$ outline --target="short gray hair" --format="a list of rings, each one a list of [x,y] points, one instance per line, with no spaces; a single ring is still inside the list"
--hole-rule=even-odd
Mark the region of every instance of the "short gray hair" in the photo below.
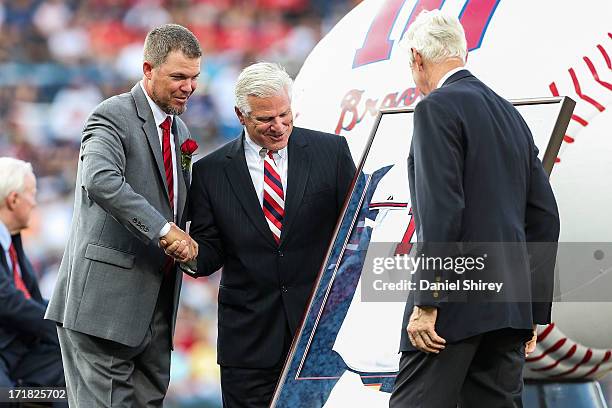
[[[278,95],[285,89],[291,102],[293,81],[284,68],[279,64],[274,63],[260,62],[246,67],[239,75],[235,88],[235,99],[236,107],[245,115],[250,115],[251,108],[248,102],[248,97],[253,96],[261,98],[265,98]]]
[[[25,179],[28,174],[34,175],[32,167],[30,163],[17,159],[9,157],[0,157],[0,206],[2,206],[5,200],[11,192],[23,192],[25,187]]]
[[[409,52],[410,64],[414,63],[412,52],[409,51],[413,48],[427,61],[434,63],[439,63],[451,58],[460,58],[465,64],[467,53],[467,44],[463,27],[456,16],[448,14],[437,9],[430,11],[424,10],[418,16],[405,33],[399,44],[401,48],[403,48]]]
[[[167,57],[170,52],[180,50],[187,58],[201,58],[202,52],[200,45],[194,34],[186,28],[177,24],[166,24],[161,26],[154,28],[147,34],[144,47],[144,60],[149,62],[154,68],[164,63]]]

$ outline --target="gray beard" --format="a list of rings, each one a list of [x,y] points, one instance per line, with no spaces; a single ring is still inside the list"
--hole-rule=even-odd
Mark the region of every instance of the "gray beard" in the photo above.
[[[186,105],[182,110],[168,106],[166,106],[161,109],[166,113],[170,115],[174,115],[178,116],[185,112],[187,109]]]
[[[187,107],[186,104],[183,109],[179,109],[171,106],[167,104],[163,104],[156,101],[155,102],[166,114],[171,115],[180,115],[186,111]]]
[[[167,104],[163,103],[158,100],[157,96],[153,90],[152,94],[153,94],[151,98],[166,114],[171,115],[180,115],[186,111],[187,107],[186,103],[185,106],[182,110],[180,109],[175,108]]]

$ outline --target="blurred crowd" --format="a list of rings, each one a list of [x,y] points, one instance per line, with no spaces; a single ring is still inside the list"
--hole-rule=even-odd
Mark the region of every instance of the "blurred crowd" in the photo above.
[[[169,22],[179,23],[191,29],[201,42],[204,53],[201,77],[195,94],[190,99],[187,112],[182,116],[200,146],[196,159],[238,135],[240,128],[233,111],[233,86],[240,70],[248,64],[262,60],[281,62],[294,78],[307,55],[327,31],[359,1],[355,0],[0,0],[0,156],[12,156],[31,162],[39,180],[38,208],[32,227],[24,233],[27,250],[38,272],[44,294],[50,296],[71,222],[77,160],[82,126],[89,113],[100,102],[109,96],[129,90],[142,77],[142,50],[145,34],[154,26]],[[185,279],[176,337],[176,351],[173,355],[171,387],[167,406],[220,407],[219,373],[216,363],[216,302],[219,274],[209,279]]]

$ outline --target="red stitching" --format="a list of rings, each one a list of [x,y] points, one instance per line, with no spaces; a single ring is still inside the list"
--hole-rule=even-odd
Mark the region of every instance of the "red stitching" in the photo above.
[[[582,360],[578,363],[571,369],[554,376],[555,377],[560,377],[565,376],[574,372],[582,365],[588,362],[591,358],[593,354],[592,350],[591,349],[587,349],[587,351],[584,356]]]
[[[595,100],[582,92],[578,79],[573,68],[570,68],[568,71],[572,79],[573,84],[577,94],[580,98],[592,105],[601,112],[605,111],[605,107]]]
[[[537,337],[537,341],[540,342],[544,341],[547,336],[552,332],[555,327],[555,323],[551,323],[540,333],[539,333]]]
[[[609,90],[612,91],[612,84],[601,80],[593,64],[588,57],[583,58],[588,67],[596,82],[605,87]]]
[[[607,362],[612,354],[612,352],[610,351],[606,351],[605,355],[601,362],[599,363],[592,369],[584,375],[581,377],[585,378],[591,375],[596,372],[603,363]]]
[[[558,97],[559,95],[558,89],[555,83],[556,82],[552,82],[549,86],[549,88],[554,97]]]
[[[560,348],[566,343],[567,339],[568,338],[562,338],[553,345],[553,346],[546,350],[540,355],[536,357],[528,358],[527,357],[526,362],[533,362],[541,360],[543,358],[550,353],[557,351]]]
[[[588,126],[588,121],[587,121],[581,117],[576,114],[573,114],[571,118],[573,120],[577,122],[581,125],[585,127]]]
[[[554,362],[554,363],[544,367],[533,369],[530,370],[537,372],[542,371],[546,371],[550,370],[554,368],[563,361],[573,356],[577,349],[577,345],[575,343],[568,351],[564,356]]]
[[[597,46],[597,47],[601,53],[609,69],[612,69],[612,62],[609,56],[603,47],[604,46],[598,45]]]

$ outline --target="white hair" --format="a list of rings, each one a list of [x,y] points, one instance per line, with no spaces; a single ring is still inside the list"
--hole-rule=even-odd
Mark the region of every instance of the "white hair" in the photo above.
[[[33,175],[33,170],[30,163],[10,157],[0,157],[0,206],[11,192],[23,192],[25,188],[25,179],[28,174]]]
[[[251,108],[248,102],[248,97],[252,96],[261,98],[265,98],[279,95],[284,89],[291,101],[293,81],[281,65],[274,63],[260,62],[246,67],[239,75],[235,88],[235,99],[236,107],[245,115],[250,115]]]
[[[414,64],[414,58],[411,51],[412,48],[419,53],[424,60],[434,63],[439,63],[451,58],[460,58],[465,64],[467,53],[467,43],[464,30],[457,17],[436,9],[431,11],[423,10],[411,25],[410,25],[400,41],[399,46],[409,52],[410,65]]]

